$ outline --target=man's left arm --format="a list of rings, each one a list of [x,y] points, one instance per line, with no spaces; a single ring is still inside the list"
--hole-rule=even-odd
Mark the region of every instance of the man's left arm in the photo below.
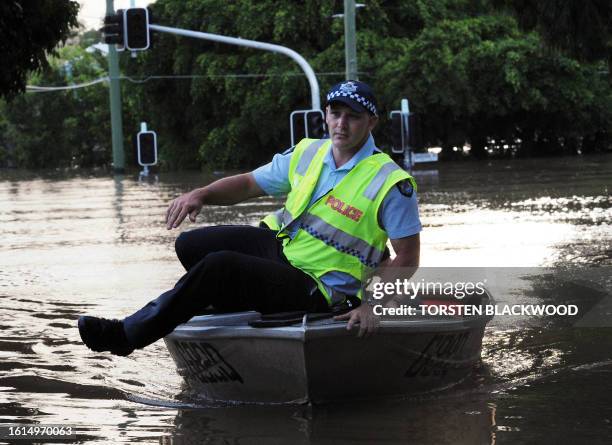
[[[391,244],[396,255],[393,259],[389,258],[380,265],[381,270],[382,280],[385,281],[385,268],[412,268],[414,273],[419,265],[420,251],[420,236],[417,232],[417,234],[398,239],[392,239]],[[347,329],[352,329],[355,324],[359,323],[358,337],[368,336],[374,333],[378,326],[378,317],[374,315],[372,307],[364,301],[360,306],[347,313],[333,318],[336,320],[348,320]]]
[[[392,259],[390,258],[382,263],[382,267],[413,267],[415,268],[419,266],[420,256],[420,235],[418,232],[417,234],[398,239],[392,239],[391,244],[396,254],[396,256]]]
[[[419,264],[420,250],[420,240],[419,233],[422,227],[419,218],[417,198],[416,193],[408,181],[404,181],[391,189],[385,198],[379,212],[379,223],[389,236],[394,251],[396,255],[393,259],[388,259],[381,264],[377,272],[381,277],[382,281],[393,281],[394,270],[390,268],[407,268],[407,272],[412,276]],[[362,305],[346,314],[336,317],[337,320],[348,320],[347,329],[351,329],[358,322],[359,328],[358,336],[368,335],[374,332],[377,327],[378,318],[374,315],[372,307],[364,301]],[[386,268],[389,273],[384,273]],[[388,279],[384,280],[387,274]]]

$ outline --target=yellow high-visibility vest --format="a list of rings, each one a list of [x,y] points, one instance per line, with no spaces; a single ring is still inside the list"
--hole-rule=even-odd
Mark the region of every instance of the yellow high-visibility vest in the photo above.
[[[330,139],[303,139],[296,147],[292,156],[289,169],[289,179],[291,186],[284,208],[264,218],[263,222],[277,232],[277,236],[283,240],[283,251],[290,263],[312,277],[330,305],[342,302],[345,296],[334,291],[330,294],[319,278],[330,271],[343,272],[353,278],[359,287],[368,273],[378,266],[382,260],[388,238],[387,233],[378,225],[378,210],[388,191],[400,181],[409,180],[416,191],[415,179],[402,169],[386,154],[378,153],[361,160],[332,190],[308,206],[321,172],[325,157],[331,145]],[[299,217],[299,228],[292,240],[286,233],[287,226]],[[361,299],[363,289],[356,295]]]

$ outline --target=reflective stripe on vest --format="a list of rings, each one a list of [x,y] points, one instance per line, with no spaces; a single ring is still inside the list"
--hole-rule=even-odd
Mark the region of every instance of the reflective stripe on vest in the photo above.
[[[276,231],[280,230],[282,217],[285,208],[281,208],[263,218],[261,222],[270,229]]]
[[[386,181],[389,176],[392,172],[401,169],[395,162],[390,162],[383,165],[383,167],[379,170],[377,174],[372,180],[365,191],[364,196],[370,200],[374,200],[383,185]]]
[[[278,231],[287,226],[293,219],[292,215],[287,211],[285,207],[283,207],[264,217],[261,222],[270,229]],[[300,158],[295,173],[304,176],[309,166],[319,149],[328,140],[322,139],[313,140],[306,148]],[[299,150],[299,145],[292,150]]]
[[[278,232],[279,232],[290,223],[293,219],[290,213],[286,210],[287,209],[283,207],[268,215],[261,220],[262,223],[269,228]],[[280,233],[276,235],[281,239]],[[284,234],[285,238],[288,235]]]
[[[285,208],[282,208],[283,212],[281,216],[281,227],[285,227],[291,223],[294,219],[290,212]]]
[[[294,151],[295,163],[293,157],[290,166],[289,177],[291,189],[286,201],[285,206],[286,211],[283,217],[283,224],[280,230],[284,229],[305,210],[315,188],[322,167],[324,155],[331,145],[331,141],[328,139],[315,140],[305,139],[299,142]],[[296,201],[301,205],[295,206]],[[315,164],[315,169],[310,167]]]
[[[363,240],[353,236],[329,224],[315,215],[307,214],[301,220],[301,228],[316,238],[340,252],[348,254],[357,258],[362,263],[370,268],[374,268],[378,266],[383,256],[384,252],[369,244]]]
[[[327,140],[323,139],[319,139],[321,140],[316,140],[308,146],[302,155],[300,159],[297,167],[295,171],[298,175],[304,176],[306,174],[308,167],[319,149]]]

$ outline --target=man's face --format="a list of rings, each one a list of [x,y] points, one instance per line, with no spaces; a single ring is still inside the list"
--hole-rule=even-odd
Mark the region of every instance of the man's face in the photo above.
[[[326,108],[326,123],[328,127],[331,141],[335,148],[343,152],[356,152],[364,144],[368,137],[370,132],[376,124],[378,118],[367,112],[357,112],[343,104],[338,102],[329,104]]]

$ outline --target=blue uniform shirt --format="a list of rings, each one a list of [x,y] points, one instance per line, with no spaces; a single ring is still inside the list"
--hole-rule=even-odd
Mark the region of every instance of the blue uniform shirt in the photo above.
[[[390,239],[397,239],[417,234],[422,230],[418,212],[416,192],[409,194],[400,192],[399,187],[392,187],[384,199],[380,208],[378,217],[381,227],[385,229]],[[373,138],[371,134],[361,149],[345,164],[337,168],[330,148],[324,160],[323,167],[309,205],[330,191],[360,161],[373,154],[376,148]],[[260,167],[252,172],[255,180],[265,193],[272,196],[278,196],[286,194],[291,190],[289,179],[289,166],[293,151],[280,154],[276,154],[270,163]],[[321,277],[323,284],[345,294],[356,295],[358,290],[350,287],[344,273],[335,271],[326,274]],[[294,235],[299,226],[299,217],[288,229],[290,236]]]

